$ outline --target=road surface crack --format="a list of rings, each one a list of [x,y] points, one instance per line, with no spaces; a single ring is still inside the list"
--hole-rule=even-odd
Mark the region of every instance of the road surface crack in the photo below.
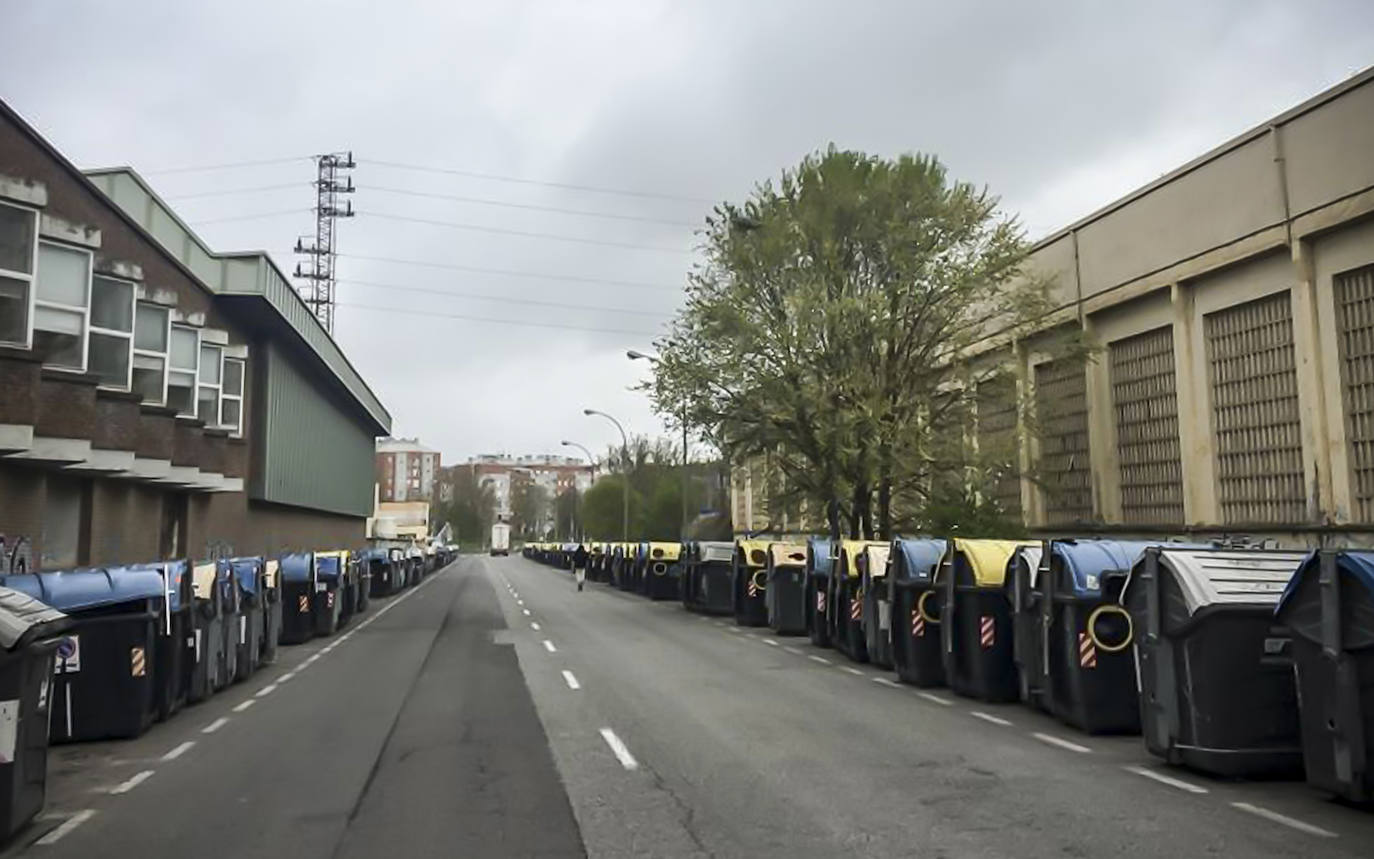
[[[716,855],[704,842],[696,829],[696,809],[687,803],[670,787],[662,776],[655,770],[651,769],[654,786],[668,796],[679,811],[680,817],[680,823],[699,853],[711,859],[715,859]]]

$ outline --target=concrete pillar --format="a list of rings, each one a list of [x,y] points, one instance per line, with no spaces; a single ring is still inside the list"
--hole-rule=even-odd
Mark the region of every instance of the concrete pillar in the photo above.
[[[1335,515],[1332,440],[1328,425],[1333,418],[1329,410],[1334,403],[1336,411],[1334,420],[1341,420],[1341,372],[1323,373],[1325,352],[1337,353],[1338,349],[1333,304],[1328,337],[1321,337],[1321,301],[1333,302],[1329,286],[1324,297],[1319,295],[1311,243],[1297,238],[1291,242],[1294,277],[1292,296],[1293,330],[1308,520],[1315,524],[1332,522]]]
[[[1176,387],[1179,416],[1180,456],[1183,482],[1184,519],[1186,523],[1210,525],[1221,522],[1217,491],[1214,437],[1211,427],[1210,390],[1204,326],[1196,314],[1192,289],[1182,284],[1171,284]]]
[[[1013,343],[1013,364],[1015,376],[1017,413],[1016,433],[1017,459],[1022,513],[1025,526],[1034,528],[1045,524],[1043,493],[1038,485],[1031,479],[1032,471],[1039,460],[1039,434],[1027,419],[1028,414],[1033,414],[1034,394],[1033,376],[1031,371],[1029,351],[1021,340]]]
[[[1096,325],[1092,317],[1083,316],[1084,338],[1089,346],[1099,350],[1090,355],[1085,367],[1085,383],[1088,414],[1089,446],[1094,516],[1106,523],[1122,523],[1120,462],[1117,444],[1115,407],[1112,395],[1110,373],[1110,357],[1106,350],[1106,344],[1100,342]]]

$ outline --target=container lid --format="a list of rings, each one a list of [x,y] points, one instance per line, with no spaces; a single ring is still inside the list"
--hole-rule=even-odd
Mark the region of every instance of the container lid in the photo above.
[[[770,540],[742,539],[735,542],[740,554],[745,560],[746,566],[753,567],[763,567],[766,561],[768,547]]]
[[[307,582],[312,581],[312,574],[313,560],[312,553],[306,552],[285,554],[280,560],[280,572],[282,580],[288,582]]]
[[[770,564],[773,568],[786,567],[797,567],[804,566],[806,562],[806,546],[801,544],[776,542],[770,544],[768,550]]]
[[[681,552],[681,544],[668,542],[653,542],[649,544],[649,554],[654,560],[675,561],[679,559]]]
[[[338,578],[342,569],[344,553],[337,551],[315,552],[315,565],[317,578],[331,581]]]
[[[1286,586],[1306,557],[1306,553],[1286,551],[1165,548],[1159,550],[1161,574],[1169,576],[1177,583],[1182,596],[1181,604],[1169,606],[1166,611],[1178,620],[1186,620],[1202,609],[1214,606],[1245,608],[1276,606]],[[1137,559],[1121,595],[1123,604],[1136,583],[1144,561],[1144,557]]]
[[[859,577],[860,573],[856,558],[871,546],[885,546],[886,544],[873,541],[853,540],[841,540],[840,562],[842,566],[841,573],[849,577]]]
[[[1341,649],[1348,651],[1374,646],[1374,551],[1360,550],[1347,550],[1337,553],[1335,560],[1341,586],[1340,597],[1339,640]],[[1323,641],[1323,611],[1320,584],[1320,556],[1314,552],[1305,559],[1283,592],[1276,610],[1277,617],[1296,634],[1319,644]],[[1359,590],[1353,592],[1349,585]]]
[[[1037,585],[1043,553],[1043,548],[1039,545],[1024,545],[1018,548],[1010,563],[1020,565],[1028,571],[1029,581],[1032,588]]]
[[[832,562],[830,556],[830,548],[831,542],[828,537],[808,537],[807,543],[810,557],[810,572],[828,576],[831,570]]]
[[[264,564],[264,585],[270,588],[276,588],[280,574],[280,562],[276,559],[267,559]]]
[[[72,621],[60,611],[45,604],[29,595],[7,587],[0,587],[0,646],[11,651],[26,645],[38,637],[57,634],[73,625]]]
[[[131,565],[124,567],[111,568],[113,572],[123,573],[129,571],[135,571],[143,573],[152,572],[164,579],[164,589],[168,599],[168,608],[172,613],[181,610],[184,595],[189,598],[193,587],[189,564],[185,559]]]
[[[716,562],[729,563],[733,562],[735,545],[727,542],[703,542],[698,544],[699,551],[697,555],[699,562]]]
[[[1068,574],[1072,595],[1081,598],[1100,597],[1103,578],[1114,573],[1127,574],[1145,550],[1153,545],[1162,545],[1157,542],[1105,540],[1056,540],[1051,543],[1051,551],[1061,562],[1063,568]]]
[[[228,563],[232,566],[235,576],[241,590],[248,594],[256,594],[258,589],[258,572],[263,569],[263,558],[254,556],[229,559]]]
[[[192,579],[195,596],[199,599],[211,599],[217,576],[217,564],[213,561],[202,561],[194,564],[192,574]]]
[[[891,550],[891,544],[871,544],[865,547],[863,554],[865,559],[867,575],[871,578],[886,578],[889,558]]]
[[[118,568],[85,569],[5,576],[0,585],[16,590],[51,607],[67,613],[148,599],[164,599],[167,590],[162,573],[156,569]]]
[[[919,538],[921,539],[899,539],[894,542],[894,561],[896,578],[900,581],[930,581],[947,549],[946,541],[942,539]]]
[[[1011,540],[955,538],[952,542],[952,552],[963,556],[967,561],[976,586],[982,588],[1001,588],[1004,582],[1009,563],[1018,549],[1035,545]]]

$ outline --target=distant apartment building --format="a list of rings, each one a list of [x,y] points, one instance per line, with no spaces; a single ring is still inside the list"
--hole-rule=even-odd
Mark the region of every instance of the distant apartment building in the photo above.
[[[575,458],[549,455],[515,456],[497,454],[471,457],[466,464],[477,476],[479,483],[491,486],[496,499],[498,517],[508,520],[512,514],[513,487],[527,481],[544,489],[551,500],[571,487],[583,493],[593,484],[595,466]]]
[[[376,447],[377,480],[380,502],[430,501],[434,491],[435,479],[440,469],[440,453],[419,443],[417,439],[393,438],[378,439]]]

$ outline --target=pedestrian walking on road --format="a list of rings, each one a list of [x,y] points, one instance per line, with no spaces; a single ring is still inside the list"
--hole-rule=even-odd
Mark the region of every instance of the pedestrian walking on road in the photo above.
[[[589,555],[584,545],[579,544],[573,555],[573,568],[578,592],[582,591],[586,576],[586,571]]]

